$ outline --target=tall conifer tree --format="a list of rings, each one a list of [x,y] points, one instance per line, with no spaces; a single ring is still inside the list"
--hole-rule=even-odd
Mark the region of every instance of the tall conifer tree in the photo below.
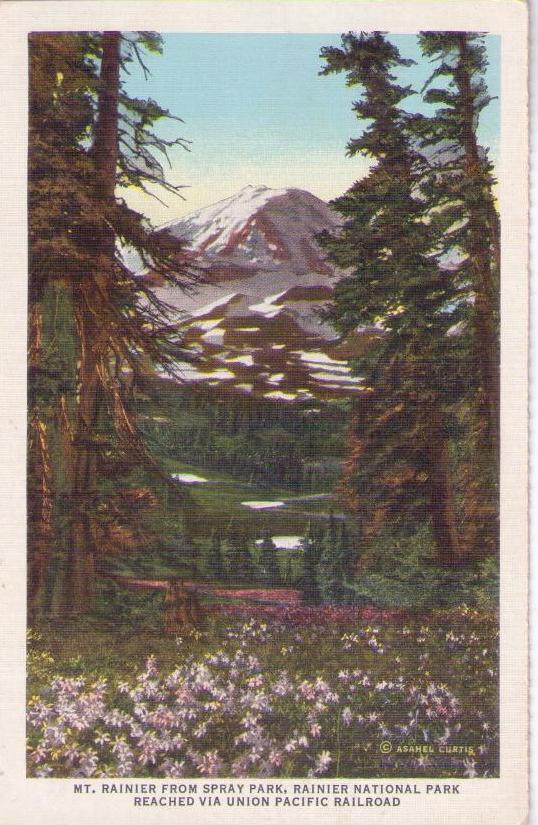
[[[301,543],[303,550],[303,560],[301,581],[302,595],[303,603],[311,605],[315,605],[321,603],[321,595],[318,583],[318,570],[321,553],[321,537],[314,530],[311,524],[309,524],[305,535]]]
[[[30,162],[30,391],[36,402],[30,418],[30,454],[38,453],[33,464],[43,480],[48,480],[38,434],[44,430],[36,407],[42,407],[44,321],[59,315],[44,317],[47,290],[66,294],[61,306],[61,316],[71,316],[76,381],[69,385],[60,380],[53,392],[61,420],[62,470],[71,526],[63,603],[66,612],[84,612],[92,608],[96,566],[106,549],[100,522],[120,510],[99,493],[99,475],[107,476],[134,461],[167,483],[171,483],[145,447],[126,402],[125,373],[129,371],[135,382],[143,377],[145,360],[171,369],[181,349],[173,326],[166,319],[166,308],[157,301],[148,286],[125,266],[119,254],[119,244],[132,246],[162,278],[181,287],[193,282],[197,276],[186,265],[180,244],[166,232],[156,232],[117,195],[117,186],[160,182],[166,186],[161,165],[153,153],[175,143],[159,140],[151,127],[168,113],[153,102],[127,98],[121,84],[121,69],[145,48],[159,50],[159,39],[147,32],[125,38],[115,31],[102,34],[31,35]],[[36,551],[30,540],[32,588],[43,578],[42,542],[39,538]],[[34,529],[45,510],[30,485],[30,504],[36,514]],[[120,520],[130,519],[126,506]],[[47,216],[45,205],[55,204]],[[56,187],[59,198],[49,198]]]
[[[424,133],[423,145],[433,147],[432,172],[439,207],[450,213],[454,224],[459,221],[457,233],[451,233],[448,242],[459,250],[458,275],[463,285],[466,281],[472,297],[471,325],[473,330],[473,352],[480,393],[479,410],[482,420],[481,433],[496,454],[499,437],[499,374],[500,362],[499,339],[499,220],[493,193],[494,180],[491,162],[478,142],[477,129],[481,112],[491,100],[484,77],[488,62],[483,34],[470,32],[422,32],[419,39],[423,54],[438,64],[427,82],[426,101],[437,106],[435,116],[423,121]]]
[[[215,529],[211,535],[207,564],[207,571],[210,576],[218,580],[224,578],[225,574],[225,570],[222,549],[222,542],[220,536]]]
[[[268,585],[273,586],[281,583],[281,575],[278,560],[277,549],[268,531],[266,531],[263,537],[260,550],[260,558],[259,565],[262,578]]]
[[[362,87],[363,97],[353,105],[358,117],[368,122],[361,136],[348,144],[349,155],[362,154],[374,161],[368,174],[332,203],[344,218],[341,232],[321,238],[334,262],[349,273],[336,284],[334,305],[328,315],[344,333],[366,325],[376,331],[377,339],[360,365],[370,391],[364,401],[364,414],[358,423],[363,447],[356,466],[360,505],[371,521],[422,516],[430,519],[440,564],[452,566],[461,563],[465,555],[458,536],[446,415],[461,396],[464,371],[459,364],[460,338],[448,334],[458,320],[458,286],[442,263],[438,248],[437,224],[431,220],[428,202],[420,190],[429,163],[418,147],[414,118],[400,105],[414,90],[397,82],[395,71],[411,65],[380,32],[342,36],[342,48],[324,48],[321,53],[327,64],[322,73],[346,72],[348,85]]]

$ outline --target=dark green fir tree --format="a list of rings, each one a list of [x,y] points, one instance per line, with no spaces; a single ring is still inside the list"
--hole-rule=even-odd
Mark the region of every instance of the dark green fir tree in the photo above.
[[[229,575],[231,579],[243,582],[251,580],[254,576],[254,561],[249,546],[249,541],[245,532],[241,529],[232,524],[227,536],[227,552]]]
[[[286,585],[289,586],[293,586],[296,581],[294,570],[293,560],[290,554],[285,561],[284,570],[284,574],[283,578]]]
[[[216,530],[213,530],[211,535],[206,562],[206,571],[209,576],[214,579],[220,580],[225,577],[225,569],[222,546],[222,541],[220,536]]]
[[[278,559],[277,549],[268,531],[265,531],[260,548],[259,565],[259,572],[261,580],[270,586],[280,585],[282,580]]]
[[[314,531],[310,523],[301,544],[303,549],[303,560],[301,580],[302,598],[304,603],[308,605],[318,605],[321,601],[321,595],[318,583],[318,570],[321,554],[321,537],[318,533]]]
[[[332,204],[344,218],[341,231],[321,237],[331,259],[347,274],[336,283],[334,302],[327,315],[345,334],[368,327],[372,342],[356,366],[368,389],[358,404],[355,435],[359,443],[351,479],[359,504],[361,519],[371,525],[398,518],[405,528],[424,520],[430,520],[440,565],[460,565],[465,555],[458,534],[448,430],[449,415],[462,396],[461,379],[468,370],[461,357],[461,337],[448,334],[460,319],[459,284],[442,265],[438,252],[439,228],[431,218],[430,202],[420,193],[429,161],[419,149],[414,117],[400,104],[415,92],[397,81],[397,74],[411,64],[381,32],[343,35],[341,48],[329,47],[321,51],[326,63],[323,73],[346,72],[348,86],[359,86],[363,95],[353,106],[358,117],[366,123],[361,135],[348,144],[349,155],[361,154],[373,161],[369,173]]]
[[[445,237],[445,244],[460,253],[457,262],[457,275],[462,285],[466,285],[473,298],[468,304],[469,323],[473,334],[472,346],[478,381],[478,411],[481,418],[481,435],[496,456],[499,433],[499,375],[500,367],[499,320],[500,234],[498,214],[493,193],[495,182],[492,165],[484,148],[479,145],[477,131],[481,113],[491,100],[485,80],[485,74],[488,64],[484,35],[476,32],[449,32],[422,32],[418,40],[424,56],[436,65],[426,85],[425,100],[437,107],[434,117],[422,120],[422,147],[429,148],[431,161],[429,195],[435,199],[436,210],[450,215],[453,230]]]

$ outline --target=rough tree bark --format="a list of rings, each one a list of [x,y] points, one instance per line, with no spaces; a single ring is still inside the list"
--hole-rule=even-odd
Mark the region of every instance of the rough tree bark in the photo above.
[[[500,357],[498,338],[496,330],[496,319],[498,312],[496,297],[495,273],[492,265],[499,257],[498,221],[490,188],[485,178],[476,135],[476,102],[468,67],[468,43],[466,33],[458,35],[459,60],[454,75],[461,101],[462,129],[462,142],[465,154],[465,167],[468,178],[468,190],[471,194],[472,201],[469,205],[469,229],[470,233],[469,254],[472,271],[475,297],[473,318],[478,366],[481,376],[484,415],[486,423],[486,438],[497,455],[499,440],[500,385],[499,374]]]
[[[444,423],[442,411],[437,400],[433,399],[428,408],[429,415],[425,431],[427,435],[426,445],[429,469],[430,508],[432,530],[437,549],[437,560],[440,565],[446,567],[457,567],[464,563],[465,557],[458,534],[449,449],[449,442]]]
[[[165,615],[164,630],[166,634],[172,634],[179,633],[184,630],[198,628],[203,620],[203,612],[196,591],[187,588],[182,581],[169,581],[165,597]]]
[[[100,370],[106,369],[108,333],[109,299],[113,266],[115,241],[114,233],[103,223],[94,240],[97,267],[84,282],[78,284],[74,294],[75,314],[80,341],[81,353],[76,431],[74,441],[71,537],[66,575],[64,599],[64,613],[88,613],[94,605],[96,564],[99,551],[97,531],[94,516],[97,491],[97,465],[100,446],[95,437],[95,428],[98,422],[100,398]],[[104,207],[114,202],[118,156],[118,112],[121,36],[119,32],[104,32],[102,38],[103,50],[101,64],[97,115],[93,145],[91,150],[96,170],[96,191]]]
[[[40,412],[39,405],[35,404],[29,413],[28,426],[28,475],[29,479],[28,498],[28,611],[30,619],[36,618],[43,612],[46,593],[46,585],[54,535],[53,526],[53,479],[49,440],[49,429],[48,424]],[[30,376],[41,367],[42,341],[42,316],[39,303],[31,299],[29,309],[28,367]]]

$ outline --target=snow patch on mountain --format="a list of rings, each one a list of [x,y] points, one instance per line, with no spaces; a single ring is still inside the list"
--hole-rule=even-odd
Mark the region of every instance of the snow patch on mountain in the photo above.
[[[321,231],[336,231],[340,220],[331,207],[310,193],[299,189],[271,189],[265,186],[247,186],[236,194],[166,226],[173,234],[189,243],[191,257],[199,263],[205,274],[204,283],[195,291],[188,294],[168,286],[154,285],[157,296],[178,312],[178,325],[184,344],[196,357],[196,362],[182,368],[183,381],[205,382],[209,386],[222,386],[223,390],[249,393],[275,401],[292,403],[349,396],[362,392],[361,379],[353,377],[347,362],[340,354],[338,333],[320,316],[320,310],[332,297],[337,272],[315,239]]]
[[[179,221],[169,223],[165,226],[172,234],[188,243],[193,250],[204,258],[207,264],[235,265],[244,269],[264,269],[285,268],[297,273],[316,272],[328,273],[330,269],[313,237],[322,230],[335,228],[340,224],[337,215],[328,205],[310,193],[299,189],[271,189],[265,186],[248,185],[236,194],[213,205],[197,211]]]
[[[198,309],[191,312],[192,317],[198,317],[202,316],[207,315],[214,310],[223,306],[227,304],[235,297],[236,297],[237,293],[232,293],[230,294],[218,299]]]

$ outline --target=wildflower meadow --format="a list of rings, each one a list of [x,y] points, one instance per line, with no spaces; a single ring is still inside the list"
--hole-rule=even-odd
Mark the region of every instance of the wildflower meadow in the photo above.
[[[244,607],[233,605],[213,609],[203,629],[167,639],[155,634],[117,636],[114,650],[95,650],[105,641],[88,630],[86,648],[67,634],[53,651],[45,633],[29,633],[28,773],[37,777],[197,777],[230,776],[274,777],[401,776],[477,777],[494,776],[498,770],[497,675],[497,623],[495,615],[466,606],[419,616],[397,611],[328,607],[310,608],[292,605]]]

